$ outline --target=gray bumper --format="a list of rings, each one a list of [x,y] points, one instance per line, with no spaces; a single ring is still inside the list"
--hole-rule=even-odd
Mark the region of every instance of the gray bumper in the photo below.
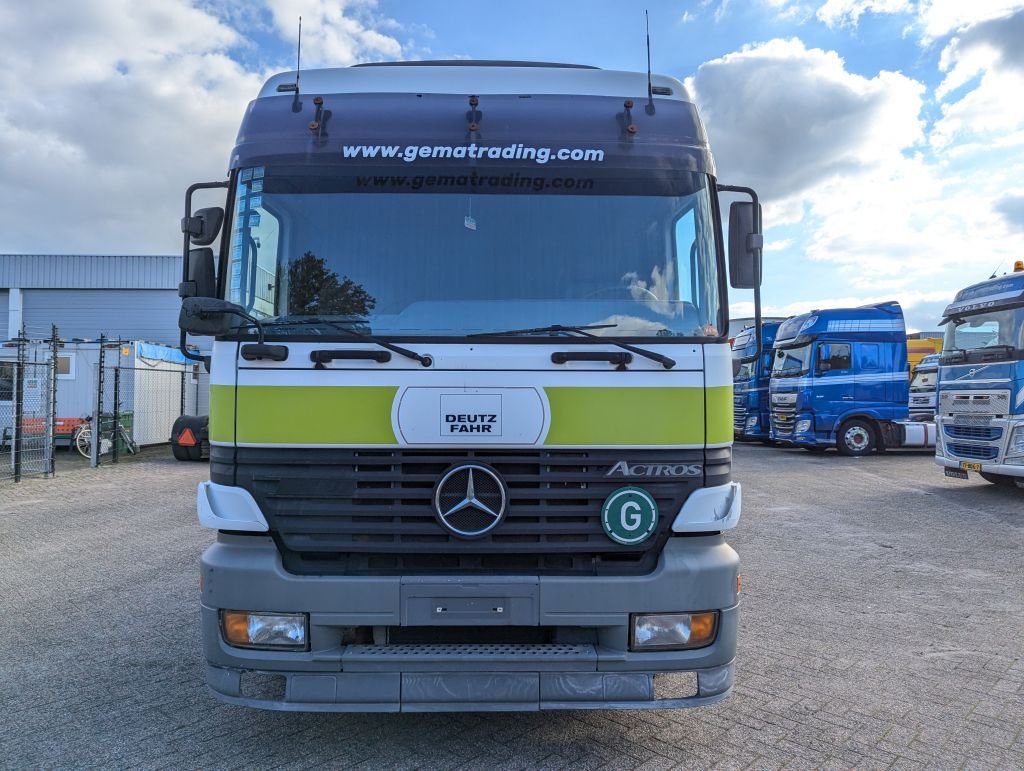
[[[670,539],[654,572],[644,576],[474,576],[470,578],[405,576],[358,577],[293,575],[284,571],[271,538],[221,535],[202,557],[202,619],[208,683],[218,697],[227,702],[270,709],[308,711],[418,711],[675,708],[708,705],[726,697],[732,688],[738,613],[736,587],[739,559],[720,535]],[[555,629],[564,642],[547,645],[342,645],[345,627],[472,626],[543,626]],[[630,613],[719,610],[718,637],[712,645],[692,651],[630,652],[628,648]],[[229,646],[220,638],[220,609],[309,613],[309,652],[246,650]],[[438,614],[446,599],[494,597],[494,617],[449,618]],[[583,629],[593,640],[585,644],[573,643]]]

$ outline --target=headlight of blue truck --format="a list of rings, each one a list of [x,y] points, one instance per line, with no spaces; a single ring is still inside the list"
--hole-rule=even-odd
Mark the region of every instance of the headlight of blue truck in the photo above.
[[[1007,463],[1017,465],[1024,465],[1024,424],[1015,427],[1011,436],[1007,451]]]
[[[751,416],[747,418],[746,424],[746,428],[748,431],[753,429],[757,427],[758,421],[758,416]]]
[[[809,419],[803,419],[796,422],[795,431],[797,433],[805,433],[810,431],[812,421]]]

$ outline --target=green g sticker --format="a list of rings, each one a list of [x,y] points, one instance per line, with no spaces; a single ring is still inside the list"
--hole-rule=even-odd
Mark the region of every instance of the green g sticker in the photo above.
[[[602,508],[602,526],[609,538],[623,545],[634,545],[645,541],[655,530],[658,520],[658,510],[656,502],[648,492],[638,487],[623,487],[610,494]]]

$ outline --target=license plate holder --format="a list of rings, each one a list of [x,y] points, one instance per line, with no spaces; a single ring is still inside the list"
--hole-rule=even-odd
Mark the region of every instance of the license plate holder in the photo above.
[[[960,461],[960,469],[963,471],[971,471],[980,472],[982,469],[982,463],[977,462]]]
[[[945,468],[944,471],[946,477],[950,477],[965,480],[969,478],[968,473],[959,469]]]

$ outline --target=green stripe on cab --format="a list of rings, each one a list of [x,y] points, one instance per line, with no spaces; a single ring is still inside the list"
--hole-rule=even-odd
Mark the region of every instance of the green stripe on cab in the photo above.
[[[732,387],[726,386],[706,389],[698,387],[548,387],[544,389],[551,407],[551,425],[545,444],[573,446],[646,445],[703,445],[705,441],[705,398],[713,426],[708,426],[709,442],[732,441]]]
[[[356,386],[334,387],[284,386],[239,386],[237,401],[237,441],[244,444],[363,445],[396,445],[397,441],[391,423],[391,409],[398,390],[398,386]],[[234,407],[231,403],[232,386],[216,386],[211,389],[211,440],[232,442]]]

